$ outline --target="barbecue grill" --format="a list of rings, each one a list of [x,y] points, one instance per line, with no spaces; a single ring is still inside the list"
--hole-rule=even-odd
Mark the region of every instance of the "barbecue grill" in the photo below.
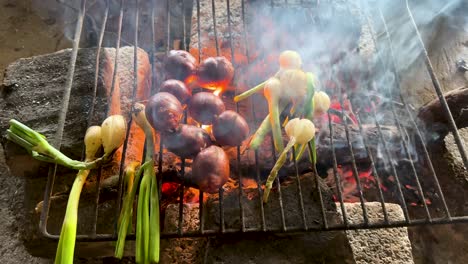
[[[333,221],[328,217],[325,199],[319,186],[320,176],[316,169],[313,173],[319,199],[320,211],[320,221],[315,225],[308,224],[305,220],[307,214],[302,183],[297,162],[293,163],[296,169],[295,179],[298,187],[298,214],[303,221],[293,225],[286,225],[280,179],[276,180],[281,221],[281,226],[269,227],[265,219],[269,217],[266,213],[260,195],[253,199],[258,199],[258,227],[246,226],[244,195],[242,184],[242,174],[236,175],[240,228],[226,228],[225,223],[224,189],[219,189],[219,225],[214,228],[206,228],[205,218],[213,211],[207,211],[203,192],[199,193],[199,220],[198,231],[184,231],[183,224],[185,215],[183,210],[184,196],[184,183],[179,189],[179,199],[178,230],[174,231],[161,230],[162,238],[206,236],[249,233],[275,233],[384,228],[433,224],[468,222],[468,216],[456,216],[451,213],[444,194],[450,190],[443,190],[433,165],[425,129],[420,125],[413,109],[400,92],[400,79],[395,57],[398,51],[393,50],[392,45],[393,39],[387,27],[388,22],[380,8],[369,1],[360,1],[359,10],[367,19],[366,23],[371,27],[377,23],[384,26],[384,32],[370,31],[377,50],[378,67],[395,75],[395,88],[381,98],[389,108],[389,120],[397,129],[402,154],[409,169],[403,173],[397,166],[383,131],[383,125],[379,116],[379,108],[372,103],[371,94],[354,94],[347,85],[339,84],[335,92],[342,105],[345,99],[343,95],[347,93],[360,100],[351,100],[352,108],[359,109],[358,103],[370,105],[368,113],[357,112],[355,122],[342,110],[333,110],[328,113],[327,126],[332,154],[332,171],[336,186],[336,202],[342,213],[338,221]],[[139,43],[141,31],[139,24],[142,0],[114,1],[106,0],[104,9],[100,10],[101,22],[97,27],[96,75],[93,102],[96,100],[96,90],[98,79],[100,51],[103,47],[109,13],[114,9],[119,9],[117,38],[114,44],[116,56],[112,81],[112,91],[116,81],[116,73],[119,66],[118,54],[122,43],[121,37],[123,16],[128,5],[133,6],[134,32],[132,43],[134,47],[134,84],[133,102],[137,101],[135,95],[138,79],[138,65],[137,47],[147,47],[152,67],[152,93],[156,92],[160,78],[156,65],[157,58],[156,54],[162,50],[168,51],[174,48],[174,35],[171,31],[171,24],[180,22],[184,31],[178,48],[190,50],[190,27],[196,26],[198,42],[195,48],[202,52],[204,43],[201,38],[200,0],[178,2],[182,7],[183,12],[177,21],[170,21],[175,17],[170,13],[174,8],[173,1],[151,0],[151,29],[146,29],[153,43]],[[362,223],[350,223],[344,205],[345,200],[339,174],[340,166],[335,149],[333,115],[340,115],[347,142],[346,146],[350,155],[352,176],[356,183],[358,201],[362,209]],[[55,140],[55,147],[60,147],[62,139],[78,53],[80,49],[80,38],[83,34],[84,22],[91,11],[96,12],[91,1],[81,0],[78,9],[73,9],[76,13],[76,22],[73,38],[73,45]],[[443,110],[440,114],[446,116],[450,131],[453,135],[465,168],[468,167],[467,153],[448,105],[442,93],[441,85],[436,75],[408,1],[401,1],[409,27],[415,32],[421,53]],[[371,222],[368,215],[362,180],[359,176],[359,163],[355,156],[355,147],[352,142],[350,127],[353,122],[357,124],[364,148],[369,160],[378,200],[381,204],[383,215],[381,221]],[[217,55],[223,55],[218,36],[220,30],[217,26],[215,6],[224,5],[227,13],[227,28],[230,57],[234,58],[236,53],[245,54],[249,65],[252,52],[249,48],[249,25],[246,20],[250,1],[242,0],[241,13],[243,33],[240,39],[246,44],[244,50],[237,50],[233,42],[231,4],[229,0],[222,3],[211,0],[213,21],[214,47]],[[404,220],[393,220],[388,216],[381,174],[378,165],[377,159],[385,159],[394,178],[396,200],[403,210]],[[40,223],[40,230],[45,237],[58,240],[59,234],[51,233],[48,227],[49,214],[54,209],[51,205],[51,198],[57,173],[57,167],[52,166],[49,171]],[[95,194],[94,219],[91,234],[78,234],[77,241],[111,241],[117,238],[117,229],[112,233],[99,233],[96,229],[100,191],[101,172],[97,173],[98,188]],[[313,10],[319,6],[330,4],[326,1],[265,1],[268,8],[301,8]],[[377,138],[382,147],[378,158],[371,150],[371,144],[366,136],[363,119],[377,127]],[[129,134],[129,129],[122,153],[119,177],[119,190],[115,211],[117,220],[122,204],[123,173]],[[403,177],[410,177],[415,185],[416,200],[421,202],[419,206],[412,207],[404,190]],[[156,17],[157,13],[165,13],[166,22],[159,26],[164,29],[164,37],[156,36],[157,28]],[[263,181],[257,166],[253,175],[248,175],[257,182],[257,192],[261,194]],[[242,150],[238,146],[237,155],[236,171],[240,172],[243,166],[241,161]],[[158,158],[158,172],[162,172],[163,154],[162,139]],[[437,200],[431,204],[425,203],[429,189]],[[320,28],[322,24],[319,18],[304,26]],[[416,145],[422,154],[416,160],[413,153]],[[185,160],[182,160],[180,175],[184,174]],[[386,46],[383,50],[377,38],[383,39]],[[190,25],[192,14],[196,19],[196,25]],[[94,102],[90,110],[89,125],[94,109]],[[203,59],[204,53],[198,52],[198,60]],[[156,39],[165,39],[164,43],[156,43]],[[422,213],[412,213],[412,211],[421,209]],[[135,239],[135,235],[131,234],[128,239]],[[415,137],[408,137],[410,131]],[[424,171],[420,164],[426,165]],[[252,103],[252,111],[256,108]],[[278,155],[274,152],[273,159]]]

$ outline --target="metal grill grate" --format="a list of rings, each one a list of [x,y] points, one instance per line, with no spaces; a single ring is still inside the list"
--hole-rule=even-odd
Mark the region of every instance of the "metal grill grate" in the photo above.
[[[205,229],[205,217],[207,213],[203,191],[199,195],[199,227],[197,231],[184,232],[182,227],[184,220],[183,203],[184,185],[180,188],[178,224],[179,229],[175,232],[162,231],[162,237],[180,237],[199,236],[234,233],[301,232],[317,230],[334,230],[395,227],[428,224],[437,224],[461,222],[468,222],[468,216],[452,216],[449,210],[430,157],[421,128],[417,124],[412,111],[402,95],[397,93],[389,95],[390,113],[401,139],[402,150],[410,165],[410,171],[416,183],[416,187],[422,201],[426,200],[421,182],[421,174],[410,152],[410,144],[404,135],[410,129],[414,131],[434,183],[432,187],[438,195],[441,205],[438,209],[443,212],[443,217],[434,217],[427,204],[423,203],[425,217],[411,219],[401,180],[383,133],[377,115],[377,110],[368,94],[362,99],[372,106],[368,117],[358,113],[356,119],[370,162],[384,216],[383,222],[370,223],[363,193],[363,187],[358,174],[358,167],[350,138],[350,121],[342,108],[343,124],[347,141],[347,147],[351,155],[353,176],[356,182],[364,223],[350,224],[344,205],[344,200],[338,173],[339,166],[334,147],[334,127],[332,123],[331,113],[328,113],[328,127],[330,135],[330,144],[333,156],[333,174],[336,184],[337,198],[342,214],[342,223],[331,223],[327,216],[321,189],[317,188],[321,210],[321,222],[313,227],[307,224],[302,188],[297,163],[295,163],[296,177],[301,218],[303,223],[295,226],[286,225],[280,182],[279,178],[276,180],[281,221],[281,228],[270,228],[267,224],[264,206],[259,195],[259,216],[260,222],[257,228],[246,227],[243,197],[243,189],[239,187],[239,219],[241,224],[239,229],[225,228],[224,203],[224,189],[219,190],[219,214],[220,223],[218,229]],[[395,181],[399,203],[404,213],[404,221],[393,221],[389,219],[376,161],[367,142],[362,122],[364,118],[368,120],[370,116],[378,131],[378,137],[383,147],[383,156],[388,159]],[[137,51],[139,35],[139,7],[141,0],[120,0],[117,7],[117,1],[106,0],[106,8],[102,12],[102,23],[99,27],[99,36],[97,46],[95,83],[93,93],[95,101],[98,82],[99,62],[110,8],[119,9],[117,41],[114,46],[117,59],[121,43],[122,22],[126,5],[130,2],[136,6],[134,10],[135,27],[134,34],[134,66],[133,101],[134,103],[138,77],[138,60]],[[84,18],[88,9],[93,7],[85,0],[81,0],[78,11],[72,51],[55,142],[55,146],[60,148],[70,95]],[[423,56],[435,90],[446,115],[465,167],[468,167],[468,161],[465,149],[446,101],[442,95],[441,87],[433,68],[408,2],[403,1],[411,27],[415,30]],[[395,55],[392,46],[392,38],[387,28],[387,22],[381,10],[374,10],[366,2],[360,11],[370,15],[371,11],[379,13],[378,23],[383,23],[385,30],[384,35],[389,48],[390,66],[379,56],[379,64],[396,76],[396,85],[399,86],[399,78],[395,63]],[[40,230],[46,238],[58,239],[60,235],[50,233],[47,228],[47,222],[50,210],[50,204],[57,168],[51,166],[46,187],[40,225]],[[250,64],[248,37],[248,25],[246,21],[246,1],[242,0],[241,15],[243,32],[242,40],[246,45],[245,51],[236,51],[233,41],[230,0],[225,0],[228,22],[228,35],[231,57],[234,58],[235,52],[244,52]],[[95,198],[93,230],[91,234],[79,234],[76,238],[80,241],[97,241],[114,240],[117,234],[114,228],[114,233],[104,234],[95,232],[98,216],[98,206],[100,190],[98,186]],[[119,176],[119,193],[116,210],[117,217],[121,209],[123,165],[126,157],[129,131],[127,131],[127,139],[124,144]],[[171,41],[170,12],[173,1],[166,0],[164,5],[167,13],[165,44],[165,51],[172,49]],[[157,74],[155,64],[156,45],[154,42],[149,51],[152,64],[152,94],[157,90]],[[220,2],[212,1],[213,32],[215,41],[216,54],[220,55],[220,46],[216,24],[215,4],[220,6]],[[200,0],[192,2],[197,19],[198,50],[202,50],[200,22]],[[152,0],[151,21],[151,38],[155,43],[155,17],[158,0]],[[187,36],[189,32],[186,23],[186,15],[183,11],[183,40],[182,47],[188,50],[189,45]],[[320,1],[301,1],[300,5],[306,8],[315,8]],[[114,89],[119,62],[116,58],[113,72],[111,94]],[[260,172],[257,166],[255,178],[257,182],[259,194],[262,193]],[[162,159],[163,155],[161,142],[158,164],[159,175],[162,171]],[[244,165],[240,163],[241,151],[237,147],[237,172]],[[339,91],[345,91],[347,87],[338,87],[340,101],[343,105],[343,94]],[[409,120],[409,124],[402,124],[399,117],[403,114]],[[320,186],[317,171],[315,171],[316,186]],[[237,186],[241,186],[242,176],[239,172]],[[180,174],[184,174],[185,160],[183,160]],[[91,107],[88,123],[89,124],[94,111]],[[99,170],[97,177],[98,185],[102,177]],[[271,0],[271,8],[279,4]],[[377,45],[376,36],[372,35],[373,42]],[[258,166],[258,153],[255,152],[256,163]],[[181,1],[182,5],[187,5],[188,1]],[[284,6],[293,5],[285,1]],[[375,22],[368,20],[369,26]],[[200,51],[198,59],[203,59]],[[253,103],[251,111],[256,111]],[[134,235],[130,235],[129,239],[134,239]],[[401,91],[398,86],[394,91]],[[240,111],[237,104],[235,110]]]

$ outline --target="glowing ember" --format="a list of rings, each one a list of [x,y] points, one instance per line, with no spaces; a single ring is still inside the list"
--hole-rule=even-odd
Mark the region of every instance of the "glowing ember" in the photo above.
[[[201,125],[201,128],[204,129],[207,133],[211,134],[212,130],[212,125]]]
[[[255,180],[248,178],[244,178],[246,177],[242,178],[241,183],[242,181],[242,187],[245,189],[256,189],[258,186],[257,182]]]
[[[219,97],[220,94],[223,90],[223,88],[219,87],[220,88],[216,88],[216,90],[212,93],[215,95]]]

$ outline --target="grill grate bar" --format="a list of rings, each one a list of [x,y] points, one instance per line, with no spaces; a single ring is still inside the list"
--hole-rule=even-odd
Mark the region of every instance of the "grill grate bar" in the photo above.
[[[346,227],[342,225],[331,226],[327,231],[355,230],[362,229],[373,229],[402,227],[426,225],[429,223],[424,219],[415,219],[409,223],[405,221],[392,221],[391,226],[384,223],[369,223],[368,225],[360,224],[353,224]],[[462,223],[468,222],[468,216],[455,216],[450,219],[444,218],[434,218],[431,225]],[[77,235],[77,241],[83,242],[100,240],[98,241],[114,241],[115,239],[112,234],[97,234],[96,237],[92,238],[86,235]],[[273,229],[265,231],[260,228],[246,228],[246,232],[251,233],[258,233],[259,235],[274,234],[280,231],[280,230]],[[161,238],[175,238],[180,237],[177,232],[166,232],[161,234]],[[199,237],[202,235],[197,231],[192,231],[184,233],[184,237]],[[288,227],[288,232],[301,232],[305,231],[302,226]],[[239,234],[239,229],[226,229],[223,235],[234,235]],[[218,230],[205,230],[203,236],[207,236],[220,235]],[[324,230],[319,226],[312,226],[306,231],[319,231]],[[135,234],[132,234],[127,237],[128,240],[135,240]],[[50,238],[54,239],[58,239],[59,235],[51,235]]]
[[[281,185],[279,177],[276,177],[275,181],[278,192],[278,198],[280,210],[281,221],[281,225],[282,231],[286,231],[287,229],[286,225],[285,218],[283,203],[281,189]],[[271,140],[272,152],[273,164],[275,164],[277,160],[276,151],[274,145],[274,140],[272,135],[270,136]]]
[[[408,0],[406,0],[406,8],[411,22],[415,30],[417,38],[422,50],[428,72],[430,76],[435,90],[438,96],[439,101],[445,111],[444,112],[448,121],[456,143],[463,161],[466,170],[468,167],[468,158],[467,153],[465,149],[465,144],[461,138],[447,102],[443,95],[440,83],[436,75],[431,61],[428,54],[427,50],[423,41],[420,33],[413,16]]]
[[[359,111],[356,115],[356,117],[358,125],[366,150],[368,156],[370,161],[372,170],[372,174],[376,180],[381,204],[383,213],[384,215],[384,220],[386,224],[389,224],[388,214],[383,193],[381,186],[381,181],[377,170],[375,164],[374,158],[370,149],[369,146],[370,145],[364,132],[363,129],[360,116],[361,114]]]
[[[198,63],[202,62],[201,61],[202,50],[201,45],[201,37],[200,16],[200,0],[196,0],[197,5],[196,9],[197,19],[197,28],[198,48]],[[204,201],[204,196],[203,191],[200,191],[199,196],[199,217],[200,225],[199,230],[201,234],[204,234],[204,204],[203,199]]]
[[[259,201],[260,211],[261,227],[263,231],[267,231],[265,216],[263,200],[262,201],[263,192],[261,187],[260,170],[258,163],[258,150],[254,150],[255,166],[255,180],[257,184],[257,188]],[[247,59],[247,63],[250,64],[249,42],[248,39],[247,24],[245,20],[245,0],[241,0],[241,16],[242,22],[243,32],[242,36],[245,47],[245,54]],[[254,121],[255,125],[257,125],[259,120],[256,117],[255,106],[254,102],[252,98],[250,98],[251,108],[252,114]]]
[[[216,21],[215,1],[216,0],[212,0],[211,3],[212,10],[213,28],[214,37],[216,49],[216,55],[219,56],[220,54],[220,52],[218,40],[217,28]]]
[[[244,210],[242,200],[243,195],[242,180],[242,174],[240,171],[240,161],[241,157],[240,150],[240,146],[237,146],[236,149],[236,169],[238,173],[239,196],[240,219],[241,223],[241,231],[245,232],[245,227]],[[234,48],[232,38],[231,14],[230,5],[230,1],[228,0],[226,2],[227,14],[228,26],[229,40],[231,55],[231,60],[235,68],[237,67],[235,60]],[[239,104],[240,103],[236,102],[236,112],[239,113]],[[238,91],[237,85],[235,88],[235,95],[236,93],[237,95]]]
[[[70,60],[63,98],[62,101],[62,105],[60,111],[57,132],[54,139],[53,146],[59,149],[62,142],[63,132],[70,99],[70,95],[73,82],[73,78],[75,70],[76,62],[81,34],[82,32],[84,17],[86,10],[86,0],[82,0],[78,14],[73,41],[72,54]],[[43,211],[42,209],[40,224],[40,232],[46,237],[53,237],[47,230],[47,223],[50,207],[50,198],[51,198],[57,170],[57,165],[53,165],[49,167],[47,184],[44,196]]]
[[[344,111],[344,99],[342,94],[346,92],[337,80],[338,87],[339,99],[341,107],[342,118],[343,120],[347,142],[348,149],[349,149],[352,162],[352,172],[357,184],[357,190],[359,194],[359,198],[363,214],[364,223],[367,225],[369,222],[363,192],[361,181],[359,177],[359,173],[357,167],[354,151],[351,142],[348,125],[348,118]],[[344,80],[345,82],[348,80]]]
[[[93,91],[93,97],[90,108],[87,124],[88,127],[91,126],[92,117],[94,116],[94,111],[96,99],[97,89],[99,76],[99,72],[100,64],[99,66],[102,44],[103,40],[109,11],[109,0],[106,0],[106,8],[104,12],[103,20],[99,36],[98,45],[96,52],[96,58],[95,77]],[[97,171],[97,186],[95,194],[95,201],[93,213],[94,214],[91,234],[94,236],[96,235],[97,227],[99,202],[101,186],[100,186],[102,175],[102,166]],[[83,154],[85,153],[85,149],[83,146]],[[81,155],[83,160],[84,155]]]
[[[225,224],[224,213],[223,200],[224,190],[222,186],[219,190],[219,203],[220,223],[220,229],[221,233],[225,233]],[[212,16],[213,28],[215,43],[216,51],[216,55],[220,57],[220,52],[218,40],[216,21],[215,1],[213,0],[211,2],[212,12]]]
[[[153,0],[152,2],[151,17],[151,37],[153,44],[152,46],[151,44],[151,68],[152,78],[150,95],[148,97],[154,94],[157,90],[157,86],[156,84],[158,80],[157,77],[155,62],[156,62],[155,54],[156,52],[156,48],[155,48],[157,40],[156,41],[155,25],[156,5],[156,1],[158,0]]]
[[[389,160],[389,164],[391,165],[392,172],[395,176],[396,185],[398,190],[401,201],[400,205],[402,206],[405,218],[408,223],[411,223],[409,216],[406,200],[403,193],[401,189],[402,187],[397,171],[392,158],[386,141],[385,140],[380,124],[377,118],[376,109],[375,105],[369,97],[370,96],[366,96],[366,97],[368,101],[371,105],[371,112],[377,128],[380,140],[381,140],[385,153]]]
[[[118,219],[120,214],[123,198],[123,179],[124,169],[127,151],[130,132],[133,122],[131,114],[127,124],[126,138],[123,145],[122,152],[122,156],[120,161],[119,176],[119,187],[117,203],[116,219]],[[139,0],[135,0],[136,7],[135,8],[135,26],[134,39],[133,62],[134,66],[133,71],[133,86],[131,102],[132,106],[136,103],[136,95],[138,84],[138,53],[137,55],[138,47],[138,35],[139,13]],[[119,25],[119,37],[121,34],[122,29],[121,24],[123,17],[123,0],[122,0],[121,11],[121,15]],[[114,236],[117,236],[117,222],[114,226]],[[118,58],[118,53],[116,49],[116,56],[115,60],[117,64]],[[114,75],[116,75],[117,67],[114,70]],[[120,46],[120,38],[118,41]],[[145,150],[142,151],[145,152]]]
[[[301,212],[302,219],[305,231],[306,230],[308,229],[306,218],[306,214],[304,208],[303,195],[302,193],[301,182],[299,174],[298,167],[296,159],[296,149],[293,147],[291,151],[292,153],[294,164],[296,176],[296,179],[298,187],[299,205]]]
[[[182,182],[179,188],[179,207],[178,228],[178,232],[181,237],[183,233],[184,213],[183,215],[184,201],[184,194],[185,184],[186,183]],[[182,1],[182,12],[183,34],[183,46],[182,48],[188,51],[188,45],[186,45],[186,25],[185,4],[184,6],[185,1]],[[186,159],[184,158],[183,157],[181,164],[181,176],[184,180]],[[187,123],[187,110],[184,110],[184,123]]]
[[[344,201],[342,192],[342,188],[340,182],[340,178],[338,175],[338,167],[336,154],[334,146],[334,142],[333,138],[334,130],[332,124],[332,120],[330,112],[327,113],[329,127],[330,135],[330,144],[332,152],[333,160],[333,171],[336,187],[338,194],[338,198],[339,198],[342,215],[344,225],[347,227],[349,226],[348,222],[347,213],[344,205]]]
[[[321,213],[324,229],[328,229],[328,224],[326,216],[325,208],[323,198],[322,191],[320,185],[319,179],[319,175],[317,171],[316,164],[312,164],[314,175],[315,185],[316,185],[320,203]],[[312,157],[313,150],[310,142],[308,142],[308,144],[309,156]],[[315,139],[316,138],[312,139],[315,140]]]
[[[390,104],[393,117],[401,138],[403,145],[404,150],[407,157],[410,161],[411,167],[412,172],[415,177],[416,182],[420,197],[421,197],[422,201],[421,201],[425,209],[425,211],[429,221],[431,221],[431,216],[428,208],[426,202],[423,190],[422,189],[419,178],[413,159],[410,154],[408,148],[408,144],[405,138],[406,138],[401,124],[397,116],[395,109],[394,104]],[[389,46],[390,50],[389,50],[391,57],[394,54],[390,34],[388,30],[387,24],[380,8],[379,9],[379,13],[385,30],[386,36],[387,41],[389,42]],[[396,66],[393,61],[392,65],[395,78],[395,82],[398,89],[400,92],[400,88],[398,84],[400,82],[398,72],[397,74]]]

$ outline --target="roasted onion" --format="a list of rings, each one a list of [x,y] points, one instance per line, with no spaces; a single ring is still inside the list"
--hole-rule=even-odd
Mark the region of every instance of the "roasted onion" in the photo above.
[[[210,57],[201,62],[197,71],[198,81],[200,85],[205,86],[227,86],[231,81],[234,75],[234,68],[230,61],[224,57]]]
[[[171,152],[183,158],[192,158],[196,156],[201,150],[213,144],[209,134],[203,129],[195,126],[183,124],[178,127],[178,128],[175,132],[169,133],[165,133],[163,141],[166,148]]]
[[[225,106],[222,100],[217,96],[212,93],[206,92],[201,92],[192,96],[188,105],[188,112],[190,116],[198,122],[205,125],[209,125],[213,123],[214,119],[219,115],[225,110]]]
[[[191,178],[189,181],[197,185],[201,191],[209,193],[217,193],[219,189],[226,183],[229,177],[229,161],[228,157],[222,148],[213,145],[201,151],[195,158],[192,165],[192,173]]]
[[[189,76],[195,73],[196,67],[196,60],[191,54],[186,51],[182,50],[171,50],[166,58],[164,62],[164,68],[166,79],[176,79],[181,81],[185,81]]]
[[[213,123],[212,131],[217,143],[224,146],[236,146],[241,145],[242,141],[246,139],[249,133],[249,127],[247,123],[243,117],[234,111],[229,110],[222,113],[217,117]]]
[[[180,122],[183,115],[183,109],[181,104],[176,97],[169,93],[165,92],[161,92],[154,95],[150,98],[145,111],[147,119],[151,126],[159,132],[172,132],[178,127]]]
[[[181,81],[174,79],[170,79],[163,82],[160,87],[160,92],[167,92],[173,95],[182,103],[186,103],[191,96],[191,90]]]

